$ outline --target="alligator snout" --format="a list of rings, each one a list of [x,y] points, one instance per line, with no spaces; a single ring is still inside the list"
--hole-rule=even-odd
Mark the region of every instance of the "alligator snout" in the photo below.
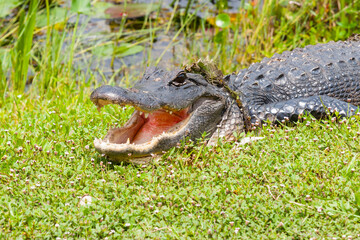
[[[108,104],[117,104],[122,106],[129,105],[133,106],[136,108],[141,109],[141,111],[149,111],[160,108],[159,102],[150,94],[140,90],[136,89],[126,89],[119,87],[115,86],[104,85],[94,90],[90,97],[91,100],[99,109],[104,106]]]

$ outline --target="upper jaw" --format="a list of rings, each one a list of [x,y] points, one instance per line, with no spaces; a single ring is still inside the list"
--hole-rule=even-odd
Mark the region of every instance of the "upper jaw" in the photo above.
[[[144,92],[140,93],[138,89],[130,89],[130,90],[115,86],[104,85],[98,88],[93,91],[90,97],[91,100],[99,109],[105,105],[110,104],[127,105],[131,105],[144,111],[151,111],[160,108],[160,104],[153,96],[149,94]]]
[[[185,99],[177,100],[165,101],[165,99],[170,99],[175,96],[173,96],[170,94],[162,99],[160,97],[156,97],[155,94],[162,94],[160,93],[150,93],[146,91],[135,88],[127,89],[115,86],[103,85],[93,91],[89,99],[96,105],[99,111],[103,106],[110,104],[115,104],[119,105],[124,106],[130,105],[142,112],[151,112],[162,109],[162,110],[172,112],[174,113],[181,110],[189,107],[191,108],[193,102]],[[198,99],[200,94],[202,93],[198,93],[193,96],[194,100]]]

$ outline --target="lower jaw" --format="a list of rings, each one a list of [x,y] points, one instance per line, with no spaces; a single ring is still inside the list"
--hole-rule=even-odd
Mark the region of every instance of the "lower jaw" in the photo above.
[[[106,146],[106,150],[102,147],[104,147],[104,143],[100,140],[99,139],[95,139],[94,143],[96,150],[100,153],[105,155],[108,159],[114,163],[118,164],[123,163],[129,163],[139,165],[149,164],[154,162],[160,159],[163,153],[159,154],[143,154],[127,152],[123,152],[111,151],[108,146]]]
[[[117,163],[124,162],[128,162],[138,164],[143,164],[151,162],[155,159],[159,158],[163,153],[173,147],[188,135],[188,131],[185,130],[187,124],[191,116],[188,116],[186,119],[180,122],[176,125],[175,130],[157,135],[153,137],[149,141],[138,143],[134,141],[123,143],[119,143],[111,141],[117,137],[115,137],[117,129],[110,129],[107,135],[104,139],[105,140],[97,139],[94,140],[94,146],[98,152],[105,155],[110,159]]]
[[[146,164],[152,162],[160,157],[166,151],[173,147],[172,145],[167,147],[166,149],[159,147],[164,145],[167,141],[163,138],[156,141],[157,139],[153,140],[154,144],[146,143],[138,145],[134,144],[113,144],[105,142],[100,139],[94,139],[94,145],[97,151],[102,154],[106,155],[108,158],[116,163],[127,162],[137,164]],[[178,142],[175,139],[174,142]]]

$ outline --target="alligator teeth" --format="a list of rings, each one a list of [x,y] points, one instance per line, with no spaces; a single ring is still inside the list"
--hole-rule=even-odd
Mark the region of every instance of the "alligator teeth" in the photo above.
[[[148,118],[149,114],[150,113],[145,113],[144,116],[146,118]]]
[[[174,112],[170,111],[169,113],[172,114]]]
[[[128,137],[126,144],[130,144],[130,139]]]

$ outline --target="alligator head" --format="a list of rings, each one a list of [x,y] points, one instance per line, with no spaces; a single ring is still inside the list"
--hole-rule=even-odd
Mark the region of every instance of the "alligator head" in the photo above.
[[[182,140],[186,138],[194,140],[200,138],[205,131],[213,141],[219,137],[225,137],[232,134],[232,127],[236,117],[237,127],[241,131],[243,127],[241,112],[228,93],[222,87],[215,84],[211,84],[206,74],[199,72],[192,72],[181,70],[167,71],[157,67],[148,67],[141,80],[137,82],[133,88],[127,89],[105,85],[95,89],[90,98],[99,109],[103,106],[109,104],[117,104],[122,106],[131,105],[136,109],[127,123],[122,128],[112,128],[103,139],[95,139],[94,144],[97,151],[104,154],[114,161],[119,162],[123,161],[142,164],[148,162],[154,154],[160,154],[175,146]]]

